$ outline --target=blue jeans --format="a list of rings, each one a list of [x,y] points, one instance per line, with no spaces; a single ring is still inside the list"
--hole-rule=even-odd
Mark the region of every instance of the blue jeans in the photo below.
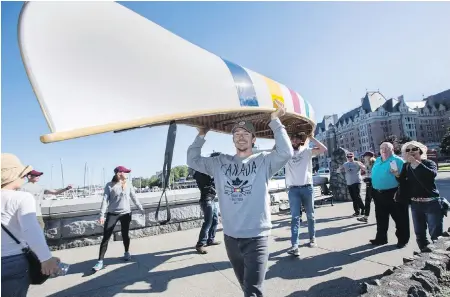
[[[315,239],[315,217],[313,195],[313,190],[312,186],[307,186],[305,187],[291,187],[288,193],[291,215],[291,242],[293,247],[297,248],[299,244],[299,238],[300,218],[302,205],[304,206],[306,213],[308,225],[308,230],[310,239]]]
[[[212,200],[205,201],[201,199],[200,206],[204,215],[204,222],[201,228],[198,241],[197,246],[203,246],[214,241],[218,223],[218,203]]]
[[[417,243],[420,249],[427,247],[430,243],[427,237],[427,226],[430,234],[431,240],[437,240],[438,237],[442,235],[443,231],[443,213],[441,209],[441,205],[438,200],[434,200],[429,202],[419,202],[411,201],[411,209],[414,228]]]
[[[18,255],[10,256],[1,258],[1,296],[10,297],[26,297],[30,284],[28,273],[28,267],[29,265],[27,260],[23,254]]]

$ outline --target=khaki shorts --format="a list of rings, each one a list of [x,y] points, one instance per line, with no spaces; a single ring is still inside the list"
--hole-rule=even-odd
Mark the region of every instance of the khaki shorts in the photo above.
[[[45,224],[42,216],[37,216],[37,220],[38,220],[39,224],[43,230],[44,228],[45,230]]]

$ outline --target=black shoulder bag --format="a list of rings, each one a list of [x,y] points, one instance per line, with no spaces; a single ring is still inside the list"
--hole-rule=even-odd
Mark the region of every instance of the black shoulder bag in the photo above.
[[[34,285],[40,285],[44,283],[49,277],[49,275],[46,275],[42,273],[42,269],[40,260],[38,258],[34,252],[27,246],[27,247],[22,248],[22,250],[29,264],[28,275],[29,273],[30,283]],[[21,245],[21,243],[2,223],[2,228],[17,244]]]

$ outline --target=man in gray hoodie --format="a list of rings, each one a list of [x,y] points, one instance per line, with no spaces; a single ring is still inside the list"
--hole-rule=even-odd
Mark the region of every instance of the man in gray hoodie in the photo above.
[[[277,102],[278,109],[271,114],[271,120],[268,126],[273,130],[275,141],[275,149],[269,153],[265,152],[253,154],[252,147],[256,140],[255,131],[252,123],[247,121],[240,121],[232,128],[233,140],[237,152],[234,156],[223,154],[216,157],[201,157],[201,151],[208,129],[199,127],[199,133],[194,142],[189,148],[187,154],[187,163],[189,167],[214,177],[221,212],[225,244],[228,256],[238,280],[246,297],[255,296],[263,296],[262,286],[265,276],[269,253],[268,248],[268,237],[271,227],[270,197],[268,191],[268,180],[277,172],[293,157],[293,150],[287,133],[279,118],[286,113],[283,103]]]

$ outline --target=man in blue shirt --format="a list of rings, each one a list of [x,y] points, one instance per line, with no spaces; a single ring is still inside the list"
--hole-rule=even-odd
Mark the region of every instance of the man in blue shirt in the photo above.
[[[389,216],[391,216],[396,224],[396,235],[398,240],[397,247],[402,249],[409,241],[410,236],[409,215],[409,208],[407,203],[400,201],[396,201],[395,197],[398,190],[398,182],[394,173],[401,172],[404,161],[399,157],[393,154],[393,144],[384,141],[380,146],[381,157],[377,158],[372,169],[372,179],[373,195],[375,206],[375,212],[377,224],[377,233],[375,239],[369,241],[374,245],[383,245],[388,243],[387,233],[389,226]]]

